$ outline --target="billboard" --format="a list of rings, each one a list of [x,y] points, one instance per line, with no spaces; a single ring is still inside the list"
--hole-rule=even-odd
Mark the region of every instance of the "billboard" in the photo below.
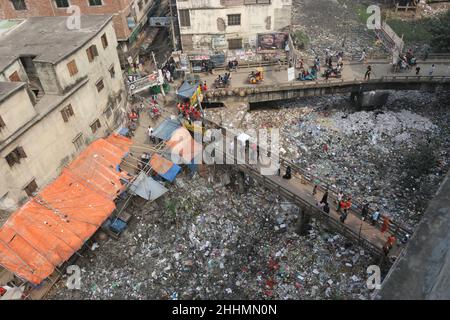
[[[286,33],[266,33],[264,34],[258,34],[258,36],[257,40],[259,49],[264,50],[266,50],[285,49],[288,38],[288,34]]]
[[[149,24],[151,26],[170,26],[171,24],[171,17],[150,17]]]

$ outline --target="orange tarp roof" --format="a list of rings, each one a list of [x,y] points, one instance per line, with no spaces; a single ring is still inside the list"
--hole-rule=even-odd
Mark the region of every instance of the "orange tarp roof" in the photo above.
[[[192,159],[202,152],[202,145],[195,141],[192,137],[189,131],[185,127],[180,127],[174,131],[170,139],[171,140],[166,141],[166,145],[170,148],[173,153],[181,157],[186,163],[191,163]]]
[[[114,134],[112,134],[107,137],[107,138],[103,139],[110,143],[119,148],[125,153],[129,151],[129,149],[133,143],[132,140],[121,135]]]
[[[120,181],[121,174],[117,169],[125,152],[125,142],[121,139],[108,137],[110,142],[106,139],[101,139],[97,140],[90,145],[68,166],[68,169],[78,177],[86,182],[94,191],[105,193],[111,199],[115,199],[119,193],[123,191],[125,187]]]
[[[13,214],[0,229],[0,264],[20,277],[25,279],[34,284],[39,284],[51,274],[57,266],[68,260],[99,227],[115,208],[112,196],[121,173],[116,173],[114,166],[120,164],[121,158],[127,150],[126,144],[132,144],[122,139],[99,139],[91,144],[57,179],[42,190],[39,195],[33,198]],[[111,182],[117,183],[112,187],[108,186]],[[91,171],[82,173],[83,169]]]
[[[150,160],[150,165],[153,170],[159,174],[163,174],[170,170],[170,169],[173,165],[173,163],[159,155],[160,154],[154,153],[156,154],[153,154]]]

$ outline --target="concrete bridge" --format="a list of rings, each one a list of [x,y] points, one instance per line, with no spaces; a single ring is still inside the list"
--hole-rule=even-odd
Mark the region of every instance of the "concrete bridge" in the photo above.
[[[413,68],[406,72],[392,73],[392,66],[389,60],[376,60],[365,63],[346,61],[342,73],[342,79],[326,79],[320,76],[314,81],[300,81],[296,80],[288,81],[287,68],[270,66],[265,67],[264,82],[259,84],[248,84],[248,73],[256,68],[241,68],[236,72],[231,72],[231,85],[227,88],[214,88],[214,81],[218,74],[223,74],[226,70],[216,70],[213,75],[201,75],[201,80],[207,82],[209,89],[206,95],[209,102],[248,102],[252,105],[261,102],[277,101],[305,97],[339,94],[350,94],[355,100],[360,99],[364,92],[387,90],[419,90],[431,92],[438,92],[442,90],[450,90],[450,59],[439,59],[427,61],[418,61],[421,70],[418,76]],[[371,81],[364,80],[364,75],[368,65],[372,66]],[[429,75],[433,64],[435,68],[431,76]]]
[[[263,102],[286,100],[304,97],[309,97],[340,94],[350,94],[353,99],[361,99],[364,92],[386,90],[417,90],[431,92],[437,92],[446,90],[450,90],[450,76],[404,76],[400,75],[390,76],[391,75],[367,81],[354,79],[350,80],[341,79],[310,81],[298,81],[287,83],[267,85],[262,85],[251,87],[236,87],[228,89],[219,89],[211,90],[208,94],[208,101],[213,102],[249,102],[251,106]]]

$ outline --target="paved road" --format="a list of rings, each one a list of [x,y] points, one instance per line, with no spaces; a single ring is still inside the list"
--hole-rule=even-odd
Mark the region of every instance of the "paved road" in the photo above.
[[[393,73],[391,65],[385,61],[377,61],[369,61],[366,63],[354,63],[344,62],[344,67],[341,79],[328,79],[331,81],[341,81],[363,80],[368,64],[372,67],[371,79],[378,79],[384,76],[415,76],[415,67],[408,72]],[[260,84],[268,85],[273,84],[275,85],[289,83],[287,76],[287,66],[276,67],[271,66],[269,67],[264,67],[265,73],[265,80]],[[424,62],[420,61],[417,64],[421,67],[420,76],[428,76],[433,62],[436,68],[432,75],[437,76],[450,76],[450,61],[438,60]],[[259,84],[252,84],[248,83],[248,75],[254,68],[240,68],[236,71],[231,72],[231,84],[230,88],[257,87]],[[219,74],[223,74],[227,71],[221,70],[215,70],[212,74],[200,73],[198,74],[204,82],[205,80],[209,88],[214,90],[213,83]],[[325,82],[325,78],[319,76],[318,81]],[[323,71],[323,68],[321,68],[320,75]],[[298,70],[296,70],[296,77],[298,74]],[[292,82],[299,82],[297,79]]]

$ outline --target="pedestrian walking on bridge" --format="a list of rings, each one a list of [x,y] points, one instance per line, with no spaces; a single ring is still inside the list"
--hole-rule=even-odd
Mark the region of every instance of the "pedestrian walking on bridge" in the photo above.
[[[291,171],[291,167],[289,166],[287,166],[285,175],[282,177],[285,179],[291,179],[292,175]]]
[[[372,67],[369,65],[367,68],[365,75],[364,80],[370,80],[371,70],[372,72]]]
[[[432,76],[436,68],[435,64],[432,64],[432,65],[429,71],[429,76]]]
[[[416,75],[419,75],[421,68],[422,67],[417,66],[416,69]]]

